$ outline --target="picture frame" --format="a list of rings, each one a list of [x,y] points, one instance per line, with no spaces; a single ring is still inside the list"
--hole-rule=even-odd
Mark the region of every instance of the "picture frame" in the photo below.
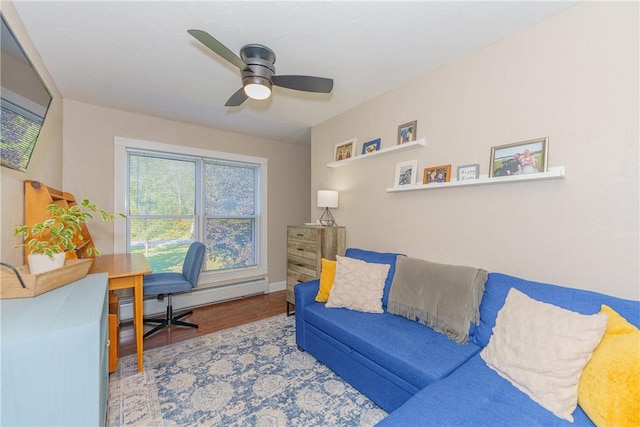
[[[397,145],[407,143],[416,140],[417,128],[417,121],[416,120],[409,122],[405,123],[398,126]]]
[[[396,164],[396,170],[395,177],[394,186],[397,187],[408,185],[415,185],[416,181],[417,169],[417,159],[412,161],[400,162]]]
[[[479,163],[464,165],[457,167],[457,181],[461,181],[474,180],[479,178]]]
[[[352,140],[345,141],[335,145],[334,152],[334,161],[338,161],[348,159],[354,157],[356,153],[356,149],[357,139],[350,139]]]
[[[423,171],[423,184],[449,182],[451,174],[451,164],[425,168]]]
[[[548,137],[545,137],[491,147],[491,156],[489,168],[489,177],[520,175],[543,172],[547,172]]]
[[[361,155],[364,155],[369,154],[376,151],[379,151],[381,146],[381,139],[379,138],[374,140],[367,142],[362,145]]]

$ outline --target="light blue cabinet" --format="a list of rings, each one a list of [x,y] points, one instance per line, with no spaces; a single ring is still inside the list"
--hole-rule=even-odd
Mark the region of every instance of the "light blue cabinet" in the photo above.
[[[108,392],[108,321],[107,274],[92,274],[82,279],[33,298],[0,300],[1,364],[1,389],[0,426],[96,426],[105,424]]]

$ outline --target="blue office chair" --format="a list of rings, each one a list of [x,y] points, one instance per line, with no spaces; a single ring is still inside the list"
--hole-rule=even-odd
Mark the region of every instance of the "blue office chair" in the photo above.
[[[198,328],[198,325],[179,320],[193,313],[191,311],[173,317],[172,300],[172,294],[189,292],[196,286],[202,267],[205,255],[205,245],[200,242],[193,242],[190,246],[188,250],[183,264],[182,273],[177,273],[169,272],[148,274],[144,276],[143,287],[143,293],[145,296],[150,295],[157,295],[158,300],[161,302],[166,294],[167,298],[167,304],[166,317],[161,319],[144,319],[144,323],[150,323],[159,324],[155,328],[144,334],[144,339],[163,328],[170,325],[174,325]]]

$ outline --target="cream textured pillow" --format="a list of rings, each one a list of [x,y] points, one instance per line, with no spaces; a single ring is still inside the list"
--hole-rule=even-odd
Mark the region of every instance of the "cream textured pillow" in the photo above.
[[[367,263],[361,260],[340,256],[336,256],[336,271],[333,286],[325,307],[344,308],[364,312],[383,313],[382,304],[382,299],[384,286],[390,266],[386,264]]]
[[[563,419],[573,422],[572,414],[577,406],[578,386],[581,374],[593,351],[600,341],[607,325],[607,314],[583,315],[546,303],[535,300],[513,288],[509,291],[504,305],[498,313],[493,333],[487,346],[480,354],[488,366],[543,407]]]

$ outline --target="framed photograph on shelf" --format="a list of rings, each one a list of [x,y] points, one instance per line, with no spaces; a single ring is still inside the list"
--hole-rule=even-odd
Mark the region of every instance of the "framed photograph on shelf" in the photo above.
[[[397,143],[398,145],[402,144],[416,140],[417,128],[417,122],[416,120],[398,126],[398,136]]]
[[[334,151],[334,161],[338,161],[347,159],[355,156],[357,139],[353,139],[337,144],[336,145]]]
[[[475,163],[477,164],[473,164],[458,166],[457,171],[457,180],[459,181],[474,180],[479,178],[479,164]]]
[[[543,172],[547,172],[548,137],[544,137],[520,142],[491,147],[491,159],[489,167],[489,177],[519,175]]]
[[[379,138],[362,144],[362,150],[361,154],[364,155],[380,150],[381,143],[381,139]]]
[[[412,161],[402,162],[396,164],[396,170],[395,177],[394,186],[399,187],[397,186],[413,185],[416,183],[417,167],[418,162],[416,160]]]
[[[443,165],[441,166],[425,168],[423,172],[423,184],[449,182],[451,173],[451,165]]]

